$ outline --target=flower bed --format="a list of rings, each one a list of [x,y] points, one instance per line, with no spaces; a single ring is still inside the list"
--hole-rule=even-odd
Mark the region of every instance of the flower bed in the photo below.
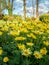
[[[21,22],[17,21],[10,22],[8,21],[9,22],[4,21],[2,22],[1,20],[0,25],[0,65],[49,65],[49,23],[47,24],[38,20],[34,20],[36,21],[27,21],[29,22],[25,21],[19,21]]]

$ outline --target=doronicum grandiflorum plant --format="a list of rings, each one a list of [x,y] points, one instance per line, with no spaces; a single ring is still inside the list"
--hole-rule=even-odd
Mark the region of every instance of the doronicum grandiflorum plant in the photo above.
[[[41,21],[37,20],[33,22],[34,21],[30,22],[32,21],[24,21],[26,22],[22,21],[20,22],[16,20],[14,21],[16,22],[9,22],[9,20],[6,24],[6,21],[3,21],[3,23],[0,27],[0,65],[49,65],[49,22],[48,24],[43,22],[43,24]]]

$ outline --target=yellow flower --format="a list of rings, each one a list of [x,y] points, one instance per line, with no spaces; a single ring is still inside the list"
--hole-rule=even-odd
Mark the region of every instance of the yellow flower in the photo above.
[[[35,50],[33,56],[34,54],[35,58],[40,59],[42,58],[42,56],[40,52],[36,51]]]
[[[1,47],[0,47],[1,50],[3,48]]]
[[[16,37],[15,40],[25,40],[27,38],[23,37]]]
[[[17,25],[15,25],[11,28],[14,30],[18,30],[19,28],[19,26]]]
[[[33,37],[32,38],[36,39],[36,36],[32,33],[26,35],[29,37]]]
[[[49,46],[49,42],[48,41],[44,41],[44,45]]]
[[[47,30],[48,35],[49,34],[49,30]]]
[[[25,45],[23,44],[17,44],[18,48],[21,49],[25,49]]]
[[[3,63],[4,61],[5,63],[9,61],[9,58],[8,57],[4,57],[3,59]]]
[[[33,32],[36,34],[42,34],[44,32],[38,31]]]
[[[30,42],[31,43],[25,43],[29,46],[34,46],[34,44]]]
[[[17,35],[19,35],[19,32],[15,31],[10,31],[10,34],[14,36]]]
[[[0,29],[3,31],[8,31],[8,27],[6,26],[5,26]]]
[[[7,24],[8,26],[13,28],[15,25],[13,23],[9,23]]]
[[[47,53],[47,49],[46,48],[42,48],[41,50],[40,48],[40,52],[42,55],[46,55]]]
[[[2,35],[4,33],[0,31],[0,35]]]
[[[20,28],[20,31],[26,33],[29,31],[25,28]]]
[[[4,20],[8,20],[9,16],[4,16],[4,18],[3,16]]]
[[[0,55],[2,55],[3,51],[4,50],[0,49]]]
[[[27,57],[33,53],[31,52],[30,48],[26,49],[23,49],[22,51],[22,55],[26,56]]]

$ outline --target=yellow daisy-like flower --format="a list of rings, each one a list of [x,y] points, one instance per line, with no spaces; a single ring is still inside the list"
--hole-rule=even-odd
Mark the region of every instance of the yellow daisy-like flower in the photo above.
[[[12,23],[8,23],[8,25],[7,23],[8,27],[12,27],[12,29],[15,25]]]
[[[33,37],[32,38],[36,39],[36,36],[32,33],[26,35],[29,37]]]
[[[5,26],[0,29],[3,31],[8,31],[8,27],[6,26]]]
[[[1,50],[3,48],[1,47],[0,47]]]
[[[25,28],[20,28],[20,31],[26,33],[29,31]]]
[[[30,48],[26,49],[23,49],[22,51],[22,55],[26,56],[27,57],[33,53],[31,52]]]
[[[34,44],[30,42],[31,43],[25,43],[29,46],[34,46]]]
[[[40,48],[40,52],[42,55],[46,55],[47,53],[47,49],[46,48],[42,48],[41,50]]]
[[[0,31],[0,35],[2,35],[4,33]]]
[[[23,37],[16,37],[15,40],[25,40],[27,38]]]
[[[25,49],[25,45],[23,44],[17,44],[18,48],[22,50],[23,49]]]
[[[8,57],[4,57],[3,59],[3,63],[4,61],[5,63],[9,61],[9,58]]]
[[[48,35],[49,34],[49,30],[47,30]]]
[[[49,46],[49,41],[44,41],[44,45]]]
[[[34,51],[34,54],[32,55],[34,55],[36,59],[41,59],[42,58],[42,54],[40,52],[36,51]]]
[[[0,49],[0,55],[2,55],[3,51],[4,50]]]
[[[17,35],[19,35],[19,32],[15,31],[10,31],[10,34],[14,36]]]

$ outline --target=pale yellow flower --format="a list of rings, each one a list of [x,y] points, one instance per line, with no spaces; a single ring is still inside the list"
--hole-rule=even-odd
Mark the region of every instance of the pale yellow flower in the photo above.
[[[14,27],[15,26],[14,23],[8,23],[9,28],[10,27]]]
[[[1,47],[0,47],[1,50],[3,48]]]
[[[3,51],[4,50],[0,49],[0,55],[2,55]]]
[[[18,47],[21,51],[21,49],[25,49],[25,45],[23,44],[17,44]]]
[[[48,35],[49,34],[49,30],[47,30]]]
[[[4,33],[0,31],[0,35],[2,35]]]
[[[34,54],[35,58],[40,59],[42,58],[42,56],[40,52],[36,51],[35,50],[33,56]]]
[[[27,46],[34,46],[34,43],[29,42],[25,44],[29,45]]]
[[[44,48],[40,49],[40,53],[43,55],[46,55],[47,54],[47,50],[44,46]]]
[[[27,57],[33,53],[31,52],[30,48],[26,49],[23,49],[22,51],[22,55],[26,56]]]
[[[5,26],[0,29],[3,31],[8,31],[8,27],[6,26]]]
[[[10,31],[10,35],[17,36],[15,35],[19,35],[19,32],[17,31]]]
[[[44,45],[49,46],[49,41],[44,41],[44,43],[43,41]]]
[[[20,31],[26,33],[29,31],[25,28],[20,28]]]
[[[33,37],[32,38],[36,39],[36,36],[32,33],[26,35],[29,37]]]
[[[4,61],[5,63],[9,61],[9,58],[8,57],[4,57],[3,59],[3,63]]]
[[[16,37],[15,40],[26,40],[26,38],[24,37]]]

